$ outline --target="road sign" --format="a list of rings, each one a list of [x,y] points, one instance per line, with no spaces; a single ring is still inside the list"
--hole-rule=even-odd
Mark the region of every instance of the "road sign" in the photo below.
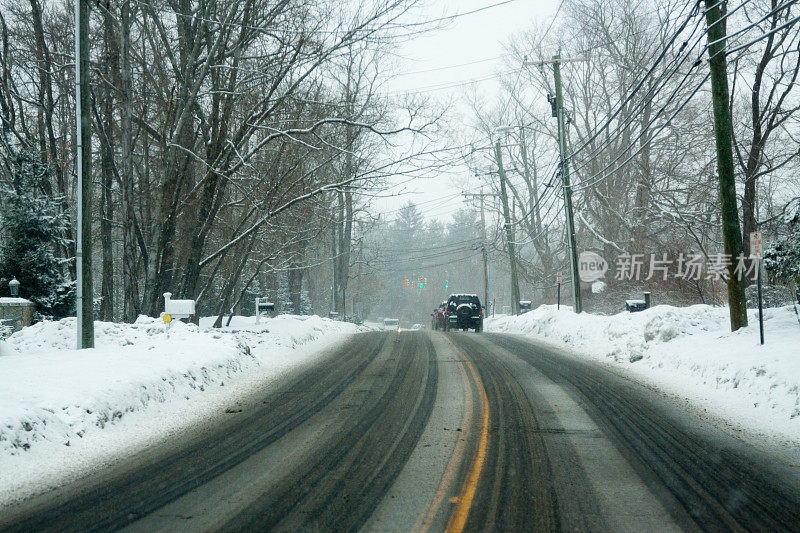
[[[750,252],[751,257],[755,257],[760,259],[763,258],[763,243],[762,234],[759,230],[758,232],[750,232]]]

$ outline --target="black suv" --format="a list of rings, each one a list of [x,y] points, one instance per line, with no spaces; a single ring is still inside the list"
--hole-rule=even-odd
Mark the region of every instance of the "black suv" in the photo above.
[[[452,329],[461,329],[465,331],[468,329],[475,329],[476,333],[482,331],[483,315],[483,310],[478,296],[474,294],[453,294],[447,299],[445,310],[445,319],[444,323],[445,331]]]

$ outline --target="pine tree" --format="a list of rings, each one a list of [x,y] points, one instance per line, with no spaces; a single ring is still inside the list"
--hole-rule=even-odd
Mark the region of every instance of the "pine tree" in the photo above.
[[[800,286],[800,202],[796,202],[792,213],[787,216],[787,222],[789,229],[789,233],[771,244],[765,251],[764,258],[764,266],[766,270],[780,278],[787,280],[793,280]]]
[[[55,257],[54,250],[57,245],[64,244],[68,229],[66,218],[60,211],[57,199],[42,193],[49,181],[49,168],[32,151],[14,148],[6,138],[0,145],[0,161],[9,179],[0,183],[0,287],[6,288],[9,280],[16,277],[20,284],[20,295],[34,302],[40,315],[58,318],[74,314],[75,283],[64,274],[60,261]]]
[[[399,211],[394,226],[394,230],[399,241],[407,245],[411,245],[423,229],[425,223],[424,218],[414,203],[409,200]]]

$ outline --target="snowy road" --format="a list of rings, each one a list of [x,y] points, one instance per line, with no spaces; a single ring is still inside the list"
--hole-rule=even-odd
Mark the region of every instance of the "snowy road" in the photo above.
[[[306,529],[335,530],[628,530],[788,530],[800,528],[800,457],[773,450],[762,450],[734,438],[650,390],[597,365],[519,337],[498,334],[395,332],[359,334],[286,380],[243,399],[221,425],[176,436],[107,470],[5,510],[0,529],[19,530],[129,529],[133,531]]]

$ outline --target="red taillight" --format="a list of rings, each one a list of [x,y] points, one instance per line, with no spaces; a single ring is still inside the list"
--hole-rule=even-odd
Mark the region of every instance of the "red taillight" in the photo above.
[[[479,316],[482,316],[482,308],[479,308]]]

